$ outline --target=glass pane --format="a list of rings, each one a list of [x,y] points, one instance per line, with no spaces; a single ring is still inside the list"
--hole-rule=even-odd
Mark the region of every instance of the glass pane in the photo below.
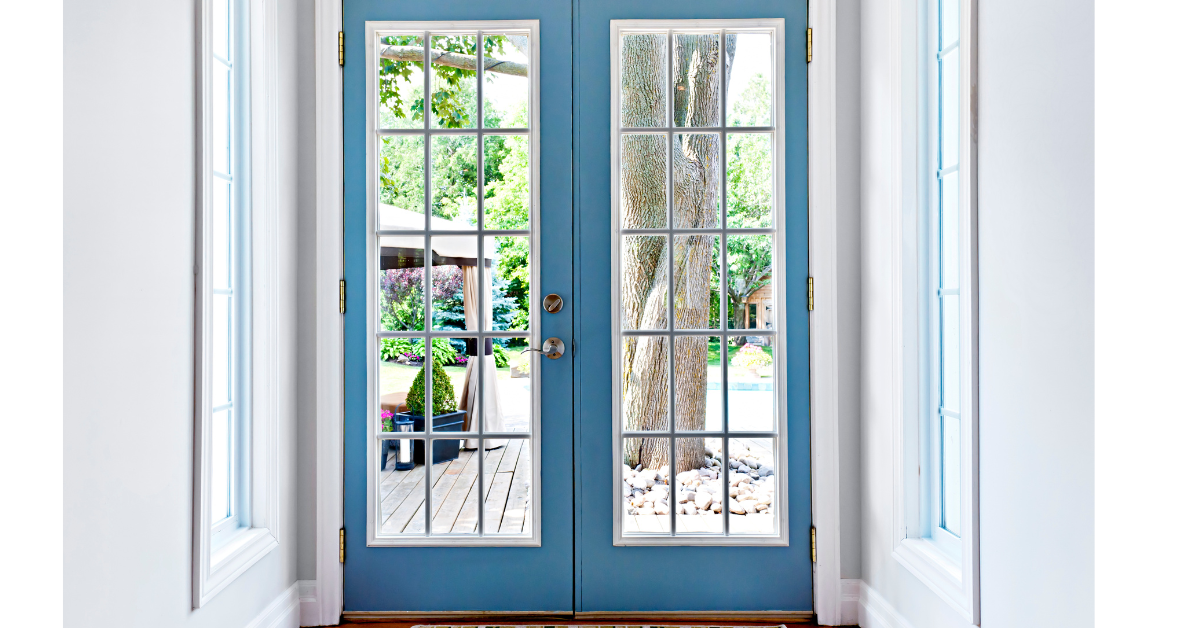
[[[960,16],[959,0],[941,0],[941,14],[940,18],[941,26],[941,44],[942,49],[959,40],[959,22]]]
[[[226,60],[230,59],[229,48],[229,7],[230,0],[212,0],[212,32],[213,54]]]
[[[620,216],[622,228],[658,229],[667,227],[666,208],[667,199],[666,180],[666,136],[657,134],[633,134],[621,136],[621,181]]]
[[[959,50],[955,49],[944,56],[941,62],[941,167],[944,169],[959,164],[959,126],[960,122],[959,97]]]
[[[478,520],[478,501],[477,497],[479,469],[477,450],[461,450],[461,440],[435,440],[433,447],[435,460],[445,458],[449,463],[435,463],[431,476],[434,482],[432,493],[433,512],[432,527],[433,534],[469,534],[474,532],[475,524]]]
[[[668,363],[669,339],[665,336],[632,336],[622,338],[622,413],[625,429],[631,431],[667,431],[669,427],[669,384]]]
[[[474,339],[450,338],[426,338],[412,344],[417,358],[409,361],[420,365],[414,370],[407,370],[398,376],[405,392],[405,409],[400,414],[404,419],[413,421],[415,432],[426,431],[425,414],[432,416],[432,432],[460,432],[472,429],[470,414],[464,409],[470,401],[466,395],[478,393],[478,371],[467,352],[475,349]],[[432,363],[433,376],[431,392],[433,403],[426,403],[426,365]],[[426,359],[427,347],[432,352],[432,359]]]
[[[412,421],[411,417],[404,416],[408,411],[408,398],[410,387],[415,379],[419,376],[423,362],[424,338],[380,338],[378,342],[379,357],[378,390],[380,396],[381,430],[385,432],[400,431],[397,427],[402,421]],[[416,429],[414,424],[405,429],[410,430]]]
[[[712,235],[675,236],[674,263],[675,299],[675,329],[720,329],[720,283],[719,279],[720,249],[720,236]]]
[[[773,260],[773,235],[729,235],[727,239],[728,295],[727,299],[728,325],[730,329],[774,329],[772,264]]]
[[[233,296],[215,293],[212,298],[212,402],[215,407],[230,403],[232,396],[232,386],[233,366],[231,360],[232,356],[233,332]]]
[[[473,134],[431,137],[432,184],[431,197],[433,229],[456,229],[471,228],[476,225],[477,209],[477,138]]]
[[[530,193],[529,136],[515,136],[485,136],[485,191],[484,195],[485,227],[489,229],[529,229],[531,198]]]
[[[623,236],[621,267],[622,329],[667,329],[666,293],[669,286],[665,275],[668,264],[668,252],[666,248],[666,236]]]
[[[430,96],[433,128],[474,128],[478,126],[477,103],[477,82],[475,69],[477,65],[477,40],[475,35],[431,35],[431,52],[430,56],[433,73]]]
[[[390,237],[381,239],[380,258],[380,329],[384,331],[423,331],[425,327],[424,262],[423,237]]]
[[[230,409],[213,412],[211,437],[212,451],[212,482],[211,499],[212,523],[216,523],[231,515],[231,492],[230,477],[232,454],[232,432],[231,428],[232,414]]]
[[[524,339],[493,338],[484,341],[490,343],[492,354],[487,358],[495,368],[495,375],[487,380],[484,389],[486,394],[488,389],[496,391],[495,407],[494,414],[501,417],[500,428],[492,431],[515,432],[529,432],[532,428],[531,412],[532,404],[531,383],[529,375],[529,354],[522,355],[521,351],[529,345]],[[514,341],[521,340],[519,345]]]
[[[425,173],[424,136],[385,136],[380,139],[379,152],[379,228],[383,230],[425,230]]]
[[[380,42],[379,77],[379,128],[424,128],[424,84],[425,80],[424,47],[422,35],[400,35],[383,36]]]
[[[960,419],[943,415],[942,422],[942,501],[943,528],[956,535],[960,535],[961,499],[960,487],[961,481]]]
[[[719,338],[703,336],[676,336],[675,341],[674,370],[675,374],[675,411],[676,431],[722,430],[722,413],[720,351]]]
[[[624,534],[670,535],[670,489],[668,481],[669,474],[670,438],[630,438],[623,441],[623,472],[622,495],[625,506]]]
[[[213,176],[212,221],[212,261],[213,275],[212,280],[214,289],[228,289],[232,288],[231,279],[231,222],[230,201],[231,187],[230,183],[219,177]]]
[[[484,503],[484,535],[504,534],[508,535],[532,532],[532,524],[529,499],[532,479],[532,452],[526,439],[490,441],[498,447],[488,450],[485,460],[485,471],[495,465],[491,473],[485,473],[483,491],[486,495]]]
[[[954,172],[944,176],[941,182],[941,227],[940,231],[942,288],[959,288],[959,172]]]
[[[424,442],[419,440],[398,439],[381,441],[378,447],[382,456],[379,492],[380,500],[379,517],[382,535],[423,535],[425,531],[425,489],[426,467],[423,461],[416,463],[416,448],[419,444],[423,448]],[[442,472],[447,465],[437,465],[435,469]],[[405,457],[414,462],[407,464],[403,463]],[[396,464],[397,457],[401,459],[401,464]]]
[[[726,139],[727,197],[727,227],[732,228],[768,228],[773,226],[773,190],[772,135],[767,133],[750,134],[729,134]]]
[[[676,228],[720,228],[720,142],[718,134],[692,133],[676,135],[673,157],[674,223]]]
[[[621,41],[621,127],[667,127],[667,91],[666,87],[667,39],[665,34],[652,33],[622,34]]]
[[[485,284],[490,285],[487,296],[490,301],[490,308],[485,303],[484,312],[490,311],[490,319],[484,329],[499,330],[529,330],[530,312],[529,298],[531,277],[530,242],[527,236],[485,237],[485,254],[487,258]]]
[[[212,69],[212,152],[213,167],[214,171],[227,174],[231,173],[231,161],[230,148],[232,119],[230,93],[231,69],[219,62],[214,62]]]
[[[767,438],[755,439],[729,438],[730,457],[729,487],[730,534],[773,534],[776,530],[774,501],[775,493],[775,448],[773,439]]]
[[[672,113],[675,127],[711,127],[720,125],[720,91],[721,75],[719,45],[719,33],[675,33],[673,37],[672,78],[673,94]]]
[[[734,431],[772,431],[775,427],[774,417],[775,413],[773,346],[774,337],[759,337],[755,343],[747,343],[740,346],[732,345],[728,347],[729,365],[728,373],[729,381],[729,430]]]
[[[960,354],[961,350],[959,332],[959,295],[944,295],[942,299],[942,334],[941,338],[942,352],[942,407],[957,413],[960,409]]]
[[[430,239],[433,252],[431,278],[432,323],[435,330],[478,330],[478,312],[476,295],[478,291],[478,277],[476,266],[479,239],[474,236],[434,236]]]
[[[676,512],[676,531],[678,535],[697,534],[719,534],[723,532],[723,518],[720,514],[722,491],[720,480],[720,463],[711,456],[721,448],[721,438],[681,438],[676,440],[675,504]]]
[[[728,91],[726,102],[729,126],[770,126],[772,118],[773,60],[772,35],[764,33],[726,33],[726,56],[730,69]]]
[[[484,94],[485,128],[528,128],[529,66],[529,37],[526,33],[486,34],[484,51],[485,59]]]

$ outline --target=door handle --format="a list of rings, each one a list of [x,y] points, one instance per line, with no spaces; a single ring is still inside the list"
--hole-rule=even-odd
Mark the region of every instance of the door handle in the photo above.
[[[529,352],[539,353],[551,359],[558,359],[565,353],[565,345],[562,340],[556,337],[551,337],[544,342],[541,349],[531,347],[523,351],[522,354]]]

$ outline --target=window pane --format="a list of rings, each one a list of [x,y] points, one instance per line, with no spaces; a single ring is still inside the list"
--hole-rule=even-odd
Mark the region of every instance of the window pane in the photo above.
[[[677,336],[674,341],[675,401],[676,431],[699,431],[703,430],[718,431],[722,430],[722,400],[719,338],[703,336]]]
[[[381,239],[380,260],[380,330],[385,331],[421,331],[425,329],[424,277],[422,237],[390,237]]]
[[[940,234],[942,287],[955,289],[959,287],[959,172],[954,172],[944,176],[941,182],[941,217]]]
[[[424,128],[424,89],[425,75],[423,38],[420,34],[409,35],[392,35],[382,37],[380,42],[379,79],[379,128]]]
[[[942,406],[947,409],[956,412],[960,411],[960,355],[961,351],[959,333],[959,295],[947,295],[942,297],[942,334],[941,338],[942,356]]]
[[[727,195],[727,225],[731,228],[764,228],[773,226],[772,216],[773,198],[772,135],[764,133],[752,134],[729,134],[726,141]]]
[[[720,228],[720,140],[718,134],[682,133],[675,136],[675,146],[673,150],[674,205],[673,210],[675,228]]]
[[[675,33],[673,37],[672,77],[673,113],[674,125],[678,127],[708,127],[720,125],[720,74],[719,33]]]
[[[485,227],[489,229],[529,229],[531,198],[530,193],[529,136],[515,136],[486,136],[485,141]]]
[[[433,128],[474,128],[478,126],[477,103],[477,82],[475,68],[477,64],[477,39],[475,35],[432,35],[431,40],[431,63],[434,71],[430,97]]]
[[[940,6],[941,14],[940,18],[941,30],[941,48],[944,49],[955,42],[959,40],[959,21],[960,17],[959,0],[941,0]]]
[[[425,531],[425,485],[427,466],[423,459],[417,464],[415,451],[417,444],[424,445],[424,441],[410,441],[403,438],[392,441],[381,441],[378,448],[382,457],[379,490],[379,520],[382,524],[380,531],[382,535],[423,535]],[[440,477],[448,465],[434,465],[433,473]],[[398,458],[402,464],[396,465]]]
[[[212,181],[213,185],[212,195],[212,284],[214,289],[228,289],[232,288],[231,277],[231,217],[230,213],[231,205],[231,184],[223,178],[214,176]]]
[[[720,257],[720,236],[712,235],[675,236],[674,264],[675,298],[675,329],[720,329],[720,277],[719,273]]]
[[[625,506],[624,529],[625,534],[654,535],[670,535],[670,507],[669,464],[670,438],[628,438],[623,440],[622,495]]]
[[[401,420],[413,421],[415,432],[461,432],[470,429],[471,416],[463,410],[468,380],[473,395],[478,393],[478,369],[469,361],[467,352],[475,348],[462,338],[417,338],[399,346],[413,355],[402,356],[391,363],[381,362],[380,382],[381,398],[381,411],[388,410]],[[431,401],[426,392],[426,364],[433,362],[433,378],[431,388]],[[432,417],[431,429],[427,431],[426,422],[427,415]],[[425,359],[431,346],[432,360]],[[381,342],[381,348],[388,345]]]
[[[526,439],[495,440],[496,449],[488,449],[485,460],[485,473],[483,489],[485,495],[483,531],[485,535],[507,534],[519,534],[532,531],[532,524],[529,498],[532,479],[532,456]]]
[[[211,499],[212,523],[217,523],[232,514],[231,505],[232,498],[230,485],[232,452],[232,411],[227,409],[213,413],[211,437],[212,455],[212,482]]]
[[[435,136],[431,138],[432,182],[432,209],[434,229],[461,229],[475,226],[477,214],[477,138],[473,135],[457,135],[453,136]]]
[[[959,99],[959,50],[955,49],[944,56],[941,62],[941,165],[943,169],[952,167],[959,163],[959,126],[960,122]]]
[[[667,39],[665,34],[641,33],[622,35],[621,40],[621,127],[665,127],[667,123]]]
[[[730,362],[728,370],[729,384],[729,430],[734,431],[771,431],[775,429],[774,413],[774,372],[772,337],[759,338],[754,342],[739,346],[731,345],[727,349]]]
[[[434,236],[430,239],[433,250],[431,276],[432,323],[435,330],[478,330],[478,276],[475,264],[478,257],[478,238],[474,236]]]
[[[722,500],[722,489],[720,481],[720,463],[711,456],[721,448],[721,438],[681,438],[676,440],[675,490],[676,530],[678,535],[697,534],[722,534],[724,518],[719,514]]]
[[[621,279],[622,328],[634,330],[641,329],[667,329],[666,294],[668,287],[665,275],[668,262],[668,252],[666,248],[666,236],[639,236],[623,236]]]
[[[960,535],[961,501],[961,478],[960,419],[948,416],[942,416],[942,455],[941,472],[943,528],[956,535]]]
[[[424,136],[385,136],[380,139],[379,152],[379,228],[385,230],[419,230],[425,228],[425,171]]]
[[[620,207],[622,228],[667,228],[666,210],[667,197],[666,182],[666,136],[657,134],[633,134],[621,136],[621,190]]]
[[[485,34],[485,66],[488,70],[484,77],[485,128],[522,128],[528,126],[529,64],[529,38],[527,34],[514,33],[510,34]]]
[[[622,411],[625,429],[629,431],[667,431],[669,427],[669,411],[670,387],[668,367],[669,338],[665,336],[631,336],[622,338]]]
[[[529,295],[531,282],[530,239],[526,236],[485,237],[485,254],[487,260],[485,282],[487,288],[484,296],[489,300],[484,306],[485,312],[490,312],[490,319],[484,329],[493,330],[529,330],[530,312]],[[472,269],[467,267],[468,275]]]
[[[424,343],[423,338],[379,338],[378,343],[379,357],[378,388],[382,431],[397,431],[390,428],[389,422],[406,420],[401,416],[397,416],[408,411],[408,394],[411,385],[421,368]]]
[[[223,59],[230,60],[229,46],[230,36],[230,0],[212,0],[212,40],[213,54]]]
[[[772,35],[764,33],[726,33],[726,56],[731,68],[726,102],[728,126],[771,126],[773,60]]]
[[[766,438],[758,439],[730,438],[728,464],[730,468],[729,487],[730,534],[772,534],[776,532],[774,503],[775,491],[775,449],[773,439]]]
[[[462,441],[434,440],[435,460],[445,457],[447,461],[435,464],[433,471],[434,484],[432,492],[433,502],[433,516],[432,533],[437,534],[474,534],[478,517],[479,459],[480,451],[463,451],[455,444]]]
[[[233,339],[233,297],[227,294],[213,294],[212,301],[212,400],[214,408],[228,403],[232,400],[232,387],[233,367],[232,363]]]
[[[219,62],[214,62],[212,69],[212,157],[214,171],[226,174],[231,174],[231,160],[230,149],[232,116],[231,109],[231,69]]]
[[[531,384],[529,368],[529,354],[520,353],[529,346],[526,339],[495,338],[484,340],[492,345],[491,359],[495,369],[495,377],[488,379],[485,389],[489,387],[495,390],[497,394],[495,413],[501,417],[500,428],[495,431],[512,432],[529,432],[532,428],[531,410],[532,406]]]
[[[728,325],[730,329],[774,329],[772,276],[773,250],[773,235],[729,235],[727,241],[728,295],[727,299]],[[749,304],[757,304],[758,316],[751,320]]]

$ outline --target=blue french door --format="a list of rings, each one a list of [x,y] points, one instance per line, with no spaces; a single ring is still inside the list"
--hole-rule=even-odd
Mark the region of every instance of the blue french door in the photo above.
[[[809,461],[807,276],[805,3],[791,1],[650,3],[628,0],[448,0],[432,3],[344,1],[345,340],[345,610],[350,613],[479,611],[561,613],[811,610]],[[622,298],[625,241],[658,238],[669,248],[707,246],[699,267],[706,296],[701,315],[670,305],[665,326],[617,323],[629,306]],[[663,42],[663,118],[631,122],[614,114],[625,77],[611,71],[626,35]],[[728,74],[708,85],[722,98],[708,121],[677,101],[678,36],[700,60],[706,50],[732,62],[735,43],[746,60],[761,55],[764,71],[749,79]],[[631,224],[625,219],[620,171],[640,168],[620,148],[635,142],[662,147],[664,224]],[[658,376],[670,402],[659,412],[625,401],[647,393],[624,385],[623,356],[640,344],[667,347],[663,364],[633,373],[647,382]],[[693,213],[720,216],[683,221],[688,172],[696,163],[711,181]],[[550,337],[563,339],[567,355],[554,360],[534,352]],[[744,287],[745,265],[758,258],[757,283]],[[543,296],[561,295],[562,311],[542,309]],[[686,369],[696,346],[701,354],[698,371]],[[681,286],[677,268],[667,286]]]

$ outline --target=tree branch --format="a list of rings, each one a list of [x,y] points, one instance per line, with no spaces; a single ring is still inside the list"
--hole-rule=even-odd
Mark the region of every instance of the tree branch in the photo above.
[[[430,50],[430,59],[432,64],[448,66],[473,71],[477,70],[477,57],[473,55],[436,50]],[[423,48],[416,46],[400,46],[382,45],[380,49],[380,57],[397,61],[423,63]],[[500,74],[527,77],[529,72],[526,64],[484,57],[484,70]]]

